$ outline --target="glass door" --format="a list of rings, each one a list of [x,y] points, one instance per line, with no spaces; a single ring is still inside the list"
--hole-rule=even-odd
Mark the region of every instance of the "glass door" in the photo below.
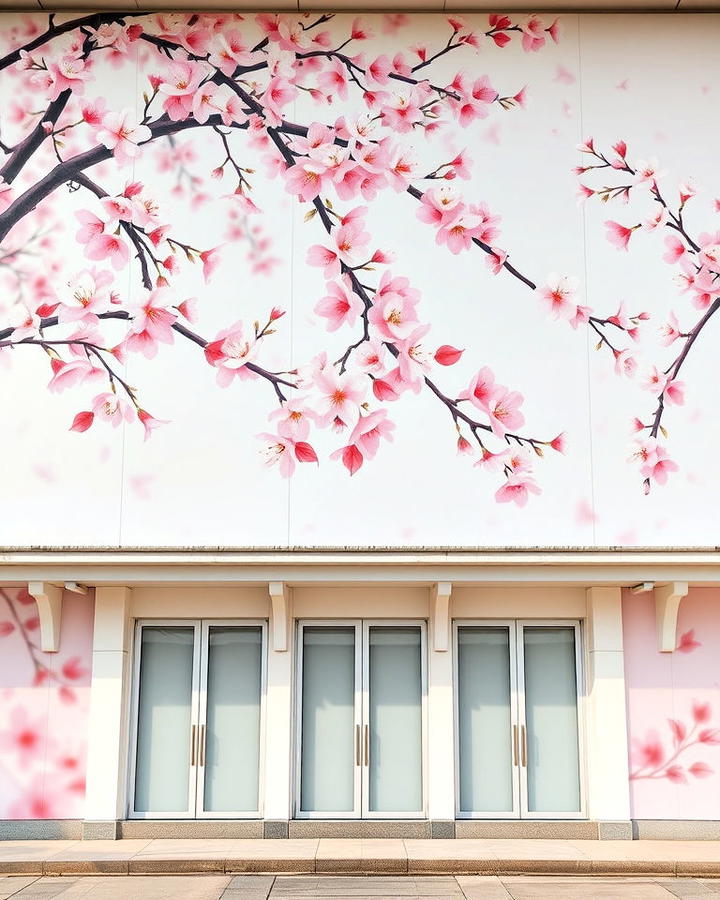
[[[146,624],[138,628],[136,646],[136,736],[133,780],[133,815],[146,818],[186,818],[195,816],[196,769],[198,725],[199,663],[199,623],[167,623]]]
[[[479,814],[517,819],[520,809],[520,794],[517,773],[519,749],[517,706],[515,631],[514,623],[500,622],[491,625],[471,625],[459,627],[456,632],[458,777],[457,792],[459,813],[463,816]]]
[[[423,623],[353,622],[301,622],[298,627],[298,685],[296,815],[301,818],[405,818],[422,817],[424,808],[425,632]]]
[[[578,703],[579,687],[579,657],[578,624],[543,624],[518,622],[518,660],[520,695],[521,765],[522,814],[529,817],[578,817],[582,815],[582,802]]]
[[[584,814],[581,768],[582,750],[579,717],[580,675],[579,623],[575,622],[491,622],[459,623],[455,624],[458,817],[472,818],[581,818]]]
[[[363,778],[363,816],[370,818],[395,818],[421,816],[424,808],[423,795],[423,699],[425,690],[424,651],[424,634],[420,624],[395,624],[365,623],[363,631],[363,728],[365,736],[365,748]]]
[[[261,717],[264,663],[263,625],[240,625],[229,622],[215,622],[202,624],[202,656],[197,771],[197,817],[239,817],[258,815],[260,786]]]
[[[362,752],[360,640],[360,622],[303,624],[299,626],[298,657],[300,712],[298,719],[298,793],[296,807],[298,817],[351,818],[360,816],[360,797]]]
[[[259,810],[265,627],[263,623],[239,623],[231,621],[139,622],[136,628],[134,749],[130,779],[131,792],[130,817],[139,818],[258,817]]]

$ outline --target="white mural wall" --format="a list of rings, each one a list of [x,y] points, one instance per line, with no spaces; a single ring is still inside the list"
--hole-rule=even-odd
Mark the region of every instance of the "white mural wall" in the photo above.
[[[720,488],[713,457],[720,438],[716,314],[720,301],[720,188],[714,152],[720,126],[712,114],[720,88],[716,16],[620,16],[258,15],[128,15],[3,15],[0,69],[0,369],[4,460],[0,544],[14,546],[346,546],[715,545]]]

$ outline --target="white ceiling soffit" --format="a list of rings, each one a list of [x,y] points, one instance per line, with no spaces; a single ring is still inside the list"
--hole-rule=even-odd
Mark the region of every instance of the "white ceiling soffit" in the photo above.
[[[54,10],[147,9],[148,11],[174,9],[213,11],[221,10],[246,11],[260,10],[295,11],[307,10],[377,12],[408,10],[428,12],[459,11],[467,12],[508,11],[607,12],[617,13],[656,12],[720,11],[720,0],[548,0],[533,7],[525,0],[505,0],[499,3],[480,0],[384,0],[335,0],[329,3],[322,0],[279,0],[273,3],[252,2],[252,0],[215,0],[208,4],[193,3],[186,0],[153,0],[147,4],[133,0],[107,0],[100,4],[86,0],[0,0],[0,11]]]

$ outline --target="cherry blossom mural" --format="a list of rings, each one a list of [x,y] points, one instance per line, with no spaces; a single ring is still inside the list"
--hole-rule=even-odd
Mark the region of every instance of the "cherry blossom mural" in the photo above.
[[[692,588],[680,606],[677,650],[671,654],[658,652],[654,628],[655,605],[649,596],[625,594],[623,601],[623,618],[630,754],[631,793],[634,818],[671,818],[693,819],[714,818],[720,791],[720,686],[715,663],[720,645],[720,625],[717,618],[718,590],[709,588]]]
[[[40,649],[39,626],[35,601],[23,588],[0,587],[0,819],[47,819],[82,818],[85,789],[85,736],[87,728],[91,659],[93,604],[92,598],[65,595],[60,653],[45,653]]]
[[[684,372],[713,322],[718,241],[711,224],[696,226],[703,196],[686,171],[677,178],[601,119],[590,137],[576,58],[605,52],[582,17],[497,14],[468,16],[285,14],[103,14],[7,17],[0,66],[0,272],[3,284],[0,356],[15,418],[14,452],[23,473],[7,499],[24,521],[47,499],[66,516],[63,530],[48,523],[45,542],[187,544],[318,544],[664,543],[663,503],[682,497],[687,478],[701,479],[696,454],[671,441],[674,412],[703,402]],[[624,297],[592,280],[586,245],[607,244],[617,273],[643,235],[677,268],[696,321],[667,302],[679,289],[667,284],[660,300],[632,281]],[[605,516],[605,464],[632,497],[633,525]],[[424,499],[395,476],[401,471],[443,473]],[[627,413],[629,378],[656,403]],[[449,531],[441,515],[447,497],[458,512]],[[632,77],[620,88],[603,78],[601,89],[630,94]],[[573,164],[586,207],[575,207]],[[22,527],[3,537],[7,544],[26,541]],[[605,225],[586,210],[601,200]],[[606,211],[629,200],[624,217]],[[234,511],[250,502],[252,521]],[[646,130],[657,127],[651,107]]]

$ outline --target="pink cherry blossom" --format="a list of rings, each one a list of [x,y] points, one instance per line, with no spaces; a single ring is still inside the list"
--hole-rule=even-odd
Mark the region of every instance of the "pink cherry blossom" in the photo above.
[[[655,210],[653,214],[645,219],[642,224],[643,229],[649,231],[653,231],[665,225],[668,219],[668,214],[666,206],[660,206]]]
[[[523,34],[522,43],[523,50],[527,52],[537,52],[545,45],[546,41],[544,24],[535,14],[527,17],[521,25],[521,29]]]
[[[282,477],[287,478],[291,477],[295,470],[296,465],[295,456],[293,452],[294,441],[289,437],[277,434],[264,433],[257,436],[264,442],[261,451],[266,467],[272,467],[277,466]]]
[[[33,760],[41,756],[46,750],[47,737],[42,719],[32,720],[24,706],[15,706],[9,714],[6,729],[0,732],[0,749],[17,757],[17,761],[21,768],[27,768]]]
[[[228,387],[236,377],[241,379],[251,377],[253,373],[246,368],[248,362],[252,361],[257,350],[257,342],[252,338],[245,335],[245,329],[242,321],[238,321],[233,325],[219,332],[216,339],[205,347],[205,355],[208,362],[218,369],[217,382],[221,387]]]
[[[54,359],[50,360],[53,372],[53,376],[48,385],[48,390],[52,393],[57,393],[79,384],[94,380],[101,380],[104,376],[104,370],[94,366],[86,357],[69,361]]]
[[[424,192],[421,199],[421,205],[418,209],[417,216],[421,221],[438,227],[442,225],[449,225],[455,220],[463,208],[459,195],[448,187],[429,188]]]
[[[640,226],[628,227],[611,220],[607,220],[605,223],[606,228],[608,229],[607,238],[609,242],[619,249],[627,251],[630,238],[634,230]]]
[[[90,73],[84,60],[69,53],[62,56],[57,60],[49,62],[47,68],[51,86],[49,100],[56,100],[62,92],[67,90],[71,91],[76,95],[81,95],[84,91],[84,82],[88,80]]]
[[[328,94],[338,96],[342,99],[346,99],[348,92],[348,78],[347,71],[343,63],[337,59],[332,59],[329,64],[319,76],[318,81],[319,87]]]
[[[671,310],[668,316],[668,321],[661,326],[660,331],[662,339],[662,345],[666,347],[671,345],[676,340],[681,337],[678,320],[676,314]]]
[[[316,408],[320,418],[319,422],[322,428],[338,419],[344,427],[354,427],[360,415],[359,406],[364,399],[366,392],[366,381],[350,373],[340,374],[335,369],[324,369],[315,375],[314,382],[319,398]]]
[[[650,454],[648,459],[641,467],[641,475],[652,479],[660,485],[664,485],[667,481],[669,474],[679,470],[679,466],[674,461],[670,459],[664,447],[656,445],[654,452]]]
[[[492,273],[492,274],[497,275],[502,271],[508,256],[507,252],[497,247],[491,247],[491,252],[485,257],[486,264]]]
[[[678,471],[679,467],[674,461],[670,459],[664,446],[660,445],[656,439],[651,437],[637,442],[633,454],[633,458],[640,462],[640,470],[642,475],[649,480],[651,479],[661,485],[665,484],[670,473]]]
[[[495,382],[495,378],[493,373],[489,367],[482,367],[471,380],[469,387],[458,394],[459,399],[469,400],[477,407],[487,413],[494,399],[501,389]]]
[[[356,446],[362,454],[365,459],[372,459],[376,455],[381,439],[392,441],[392,436],[395,426],[389,419],[386,409],[379,409],[359,418],[349,438],[349,444]]]
[[[298,162],[287,169],[285,179],[286,188],[288,192],[296,195],[302,200],[306,202],[317,198],[328,179],[327,166],[320,162],[308,160]]]
[[[139,150],[138,144],[150,140],[152,133],[148,127],[137,123],[133,112],[126,109],[121,112],[110,112],[105,115],[97,135],[98,140],[111,150],[116,160],[121,164],[129,163],[138,156]]]
[[[231,76],[238,65],[244,66],[250,64],[252,60],[252,55],[239,29],[227,29],[215,35],[215,48],[211,53],[209,57],[210,64],[217,67],[226,75]]]
[[[552,273],[549,277],[547,283],[539,291],[539,295],[546,309],[552,318],[569,320],[576,316],[578,307],[573,299],[579,283],[577,278],[559,275]]]
[[[657,159],[651,159],[649,160],[639,160],[636,166],[636,172],[634,179],[634,184],[648,184],[653,185],[660,178],[667,173],[660,170],[659,164]]]
[[[656,366],[650,366],[644,374],[641,383],[642,387],[657,396],[663,393],[668,382],[668,376],[658,370]]]
[[[498,503],[514,502],[520,508],[526,507],[531,493],[532,494],[540,495],[541,490],[534,479],[525,474],[513,474],[508,477],[506,481],[495,493],[495,498]]]
[[[667,252],[663,255],[663,259],[670,264],[675,264],[685,255],[686,249],[681,240],[673,235],[666,236],[664,243],[667,248]]]
[[[270,80],[263,96],[266,110],[271,116],[274,124],[279,125],[282,120],[282,110],[297,97],[298,92],[296,86],[284,78],[276,76]]]
[[[453,222],[440,227],[436,235],[436,244],[441,245],[446,244],[448,248],[453,254],[457,254],[472,247],[473,240],[481,238],[482,222],[481,217],[470,212],[463,212],[455,218]]]
[[[387,102],[383,105],[381,115],[385,126],[389,129],[398,133],[405,134],[413,130],[413,127],[423,121],[423,115],[421,111],[422,99],[418,88],[413,88],[407,95],[397,94],[392,94]]]
[[[153,431],[164,424],[168,424],[168,420],[160,420],[152,416],[143,409],[137,409],[137,417],[143,426],[144,430],[144,440],[147,441],[151,436]]]
[[[272,411],[268,417],[271,421],[277,419],[277,427],[278,435],[296,441],[305,441],[310,434],[311,423],[317,423],[318,419],[317,414],[310,408],[308,397],[293,397],[283,402],[279,407]]]
[[[638,368],[638,364],[636,359],[627,348],[621,351],[615,351],[615,374],[629,378],[633,378]]]
[[[114,279],[111,273],[105,270],[98,270],[94,269],[84,270],[69,279],[66,286],[59,294],[58,318],[61,323],[79,321],[88,324],[98,323],[97,315],[107,310],[111,301],[111,296],[107,289]]]
[[[199,254],[202,265],[204,282],[207,284],[211,279],[221,262],[220,247],[216,247],[208,250],[204,251]]]
[[[116,393],[109,392],[98,394],[93,400],[92,409],[95,416],[100,418],[109,423],[115,428],[119,427],[123,421],[129,422],[133,421],[135,415],[133,409],[130,404],[118,397]]]
[[[387,353],[385,346],[382,342],[374,339],[369,339],[361,344],[355,351],[353,357],[355,364],[360,371],[377,376],[381,375],[385,369],[385,360]]]
[[[684,382],[673,380],[669,380],[663,392],[663,397],[666,402],[670,404],[679,406],[684,405],[685,399],[685,386]]]
[[[714,272],[720,272],[720,231],[715,233],[704,233],[699,236],[700,251],[698,257],[701,264],[707,266]]]
[[[119,271],[125,267],[129,260],[129,250],[124,241],[117,234],[108,234],[104,233],[90,239],[85,246],[85,256],[89,259],[96,261],[109,260],[115,270]]]
[[[402,340],[398,340],[394,343],[399,352],[397,359],[401,379],[417,393],[422,387],[424,375],[430,371],[433,355],[431,351],[423,347],[422,340],[427,334],[430,329],[430,325],[419,325],[412,331],[408,337]]]
[[[139,351],[148,359],[154,358],[157,352],[157,343],[172,344],[174,340],[173,326],[177,320],[177,315],[168,308],[172,303],[172,299],[166,288],[160,288],[150,293],[140,306],[135,307],[127,343],[128,349],[132,351]]]
[[[94,238],[103,234],[106,224],[105,220],[100,218],[94,213],[88,210],[81,209],[73,213],[81,224],[80,228],[76,233],[76,239],[79,243],[86,244]]]
[[[12,340],[17,342],[29,337],[33,337],[38,333],[41,323],[41,317],[27,309],[23,303],[19,303],[12,311],[11,315],[12,323],[14,326],[12,333]]]
[[[569,319],[569,323],[573,329],[577,329],[579,326],[587,324],[590,320],[593,311],[591,307],[582,305],[578,305],[573,316]]]
[[[327,330],[331,332],[346,324],[352,326],[356,323],[357,317],[364,311],[364,305],[361,299],[354,293],[349,276],[345,275],[338,281],[332,281],[327,284],[328,294],[319,301],[314,308],[315,313],[327,320]]]
[[[507,431],[520,429],[525,421],[524,415],[519,410],[524,398],[519,392],[511,391],[502,386],[498,386],[497,390],[491,400],[487,411],[493,433],[499,438],[503,438]]]
[[[407,278],[400,276],[395,278],[389,271],[385,271],[382,276],[371,308],[368,313],[368,320],[383,338],[393,341],[407,338],[414,329],[417,323],[416,307],[419,300],[419,293],[411,287]]]
[[[339,255],[337,251],[322,245],[316,244],[309,248],[306,259],[307,264],[313,266],[323,268],[325,278],[330,279],[335,277],[340,274],[341,268],[341,264]]]
[[[192,110],[194,96],[205,76],[203,68],[197,63],[187,60],[176,60],[171,63],[167,71],[160,82],[158,90],[165,96],[163,107],[172,121],[181,121],[188,117]]]

